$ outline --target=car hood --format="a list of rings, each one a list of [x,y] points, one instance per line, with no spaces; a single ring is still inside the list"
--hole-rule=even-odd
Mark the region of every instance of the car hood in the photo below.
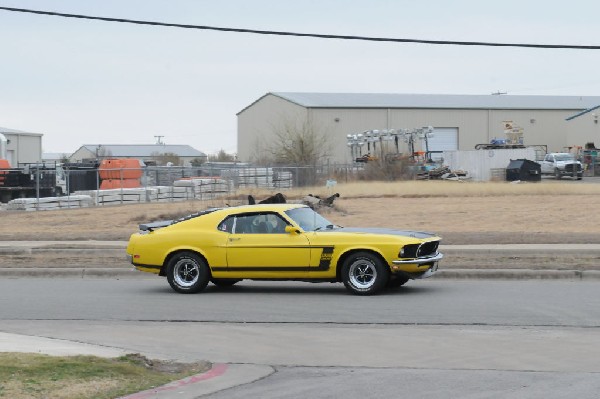
[[[386,235],[393,235],[406,237],[410,237],[420,239],[425,239],[433,237],[436,237],[436,235],[432,233],[403,230],[399,230],[384,228],[369,228],[342,227],[336,228],[323,230],[319,230],[319,233],[323,232],[324,233],[330,232],[343,233],[354,233]]]

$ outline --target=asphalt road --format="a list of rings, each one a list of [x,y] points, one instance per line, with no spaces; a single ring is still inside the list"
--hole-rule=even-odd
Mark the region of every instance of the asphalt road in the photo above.
[[[410,282],[406,287],[374,297],[358,297],[347,294],[341,284],[277,283],[244,282],[230,289],[211,287],[197,296],[175,294],[163,279],[150,277],[137,280],[51,279],[0,279],[0,331],[66,339],[124,349],[154,357],[184,361],[203,360],[226,363],[271,365],[276,372],[259,381],[207,396],[211,398],[259,397],[264,398],[361,398],[365,397],[558,398],[566,397],[597,398],[600,390],[600,282],[572,281],[470,281],[438,280]]]

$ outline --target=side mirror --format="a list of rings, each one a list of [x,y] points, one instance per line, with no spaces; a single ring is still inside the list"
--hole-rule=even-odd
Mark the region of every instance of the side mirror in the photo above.
[[[290,225],[286,225],[285,228],[285,232],[289,234],[300,234],[300,230],[299,229],[295,227]]]

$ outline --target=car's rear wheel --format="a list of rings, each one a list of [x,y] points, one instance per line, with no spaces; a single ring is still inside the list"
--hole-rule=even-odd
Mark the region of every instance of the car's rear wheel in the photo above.
[[[358,295],[371,295],[376,293],[385,287],[389,279],[389,271],[380,259],[376,255],[366,252],[358,252],[348,257],[344,263],[342,269],[342,279],[345,286],[351,293]]]
[[[210,277],[210,272],[208,266],[205,261],[195,254],[190,252],[181,252],[172,257],[169,261],[167,267],[167,279],[172,288],[179,293],[196,293],[204,289],[208,284]]]
[[[233,279],[222,278],[218,279],[211,279],[211,282],[215,285],[221,287],[227,287],[232,286],[242,280],[237,279]]]

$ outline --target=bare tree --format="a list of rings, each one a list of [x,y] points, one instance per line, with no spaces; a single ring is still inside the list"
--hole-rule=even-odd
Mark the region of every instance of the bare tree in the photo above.
[[[110,158],[112,157],[112,152],[108,149],[105,147],[101,145],[98,145],[95,150],[96,159],[101,160],[99,159]]]
[[[295,123],[287,120],[279,127],[274,129],[275,138],[269,149],[275,163],[280,165],[293,166],[291,170],[296,176],[295,179],[298,185],[303,186],[316,184],[316,166],[330,155],[330,145],[329,136],[323,131],[310,122],[306,121]]]
[[[270,150],[276,163],[297,166],[313,166],[325,160],[330,154],[330,145],[329,138],[326,133],[321,130],[310,122],[306,121],[299,123],[293,123],[289,121],[284,121],[280,127],[274,129],[275,137],[274,143],[271,145]]]
[[[180,158],[177,154],[168,152],[162,153],[157,152],[153,152],[151,155],[158,165],[166,165],[170,164],[176,166],[181,166],[182,162]]]
[[[235,156],[236,155],[227,153],[224,149],[221,149],[217,154],[211,155],[208,156],[208,161],[213,162],[234,162],[235,160]]]
[[[200,157],[198,157],[191,160],[190,163],[192,166],[196,167],[200,166],[206,162],[206,158]]]

